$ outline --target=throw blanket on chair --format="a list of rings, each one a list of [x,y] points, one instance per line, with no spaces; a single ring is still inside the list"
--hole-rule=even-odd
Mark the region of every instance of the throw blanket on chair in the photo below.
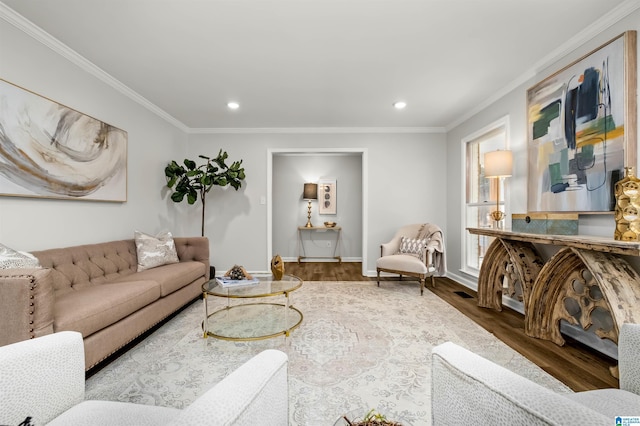
[[[421,226],[416,237],[418,239],[428,239],[428,245],[432,246],[436,249],[433,254],[433,260],[437,275],[442,276],[446,275],[446,264],[444,243],[444,239],[442,231],[437,225],[426,223],[421,225]]]

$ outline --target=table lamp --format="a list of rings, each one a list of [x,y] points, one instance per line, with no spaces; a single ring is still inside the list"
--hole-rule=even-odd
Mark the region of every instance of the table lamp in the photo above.
[[[309,228],[313,227],[311,220],[311,200],[317,200],[317,183],[305,183],[303,191],[303,199],[308,201],[308,220],[305,227]]]
[[[484,156],[484,172],[485,178],[495,178],[497,183],[496,202],[496,210],[491,213],[491,217],[495,222],[495,227],[499,229],[499,222],[504,219],[505,215],[499,208],[500,194],[500,179],[506,177],[512,176],[512,164],[513,166],[512,152],[507,150],[497,150],[499,151],[487,152]]]

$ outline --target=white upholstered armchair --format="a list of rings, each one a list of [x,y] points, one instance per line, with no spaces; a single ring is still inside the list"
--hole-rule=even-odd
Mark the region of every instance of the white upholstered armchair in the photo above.
[[[620,389],[604,389],[564,394],[556,393],[457,345],[448,342],[435,347],[432,352],[432,418],[434,426],[459,424],[490,425],[504,424],[519,425],[556,425],[560,426],[611,425],[619,424],[614,419],[619,416],[640,418],[640,324],[623,324],[619,338],[618,355],[620,379]]]
[[[446,262],[444,256],[444,239],[442,231],[437,225],[428,224],[414,224],[405,226],[399,229],[390,241],[381,245],[381,257],[376,261],[377,277],[377,283],[380,287],[380,273],[384,272],[400,274],[400,280],[403,275],[414,277],[420,281],[422,295],[424,290],[426,278],[430,276],[432,286],[435,286],[434,275],[444,275],[446,271]]]
[[[30,424],[35,425],[137,425],[250,425],[265,424],[277,426],[288,424],[288,409],[287,356],[281,351],[267,350],[255,356],[202,395],[184,410],[120,402],[84,400],[85,383],[84,350],[81,333],[65,331],[0,347],[0,425]]]

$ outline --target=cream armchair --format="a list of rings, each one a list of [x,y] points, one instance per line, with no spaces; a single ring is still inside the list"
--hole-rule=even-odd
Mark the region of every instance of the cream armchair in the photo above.
[[[438,226],[431,224],[412,224],[400,228],[389,242],[381,244],[381,257],[376,261],[377,277],[377,283],[380,287],[380,272],[398,273],[401,280],[403,275],[419,278],[422,296],[427,276],[431,278],[431,284],[435,287],[434,275],[444,275],[446,271],[446,264],[444,256],[444,240],[442,231]]]
[[[606,389],[564,394],[556,393],[459,346],[449,341],[436,347],[432,350],[432,422],[434,426],[459,424],[490,425],[504,424],[519,425],[556,425],[560,426],[609,425],[620,424],[614,418],[621,416],[640,418],[640,324],[623,324],[619,338],[618,355],[620,379],[620,389]]]
[[[65,331],[0,347],[0,425],[28,424],[33,425],[137,425],[248,425],[266,424],[276,426],[288,424],[288,409],[287,356],[281,351],[267,350],[255,356],[205,393],[184,410],[120,402],[84,400],[85,378],[83,341],[80,333]]]

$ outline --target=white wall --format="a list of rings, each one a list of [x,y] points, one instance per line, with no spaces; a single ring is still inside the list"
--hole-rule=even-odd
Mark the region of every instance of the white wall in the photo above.
[[[297,227],[306,225],[308,213],[308,202],[302,199],[303,186],[305,182],[317,183],[319,179],[328,178],[335,179],[337,183],[337,211],[335,215],[320,215],[319,209],[322,193],[318,193],[319,200],[312,201],[311,220],[314,227],[323,227],[325,221],[335,221],[341,228],[341,240],[338,254],[346,261],[362,261],[362,217],[363,213],[362,202],[362,153],[273,153],[272,169],[272,244],[273,252],[281,255],[285,261],[295,260],[299,254],[300,246]],[[336,247],[337,231],[302,231],[299,236],[304,245],[304,252],[307,257],[323,257],[332,256]]]
[[[128,132],[128,201],[124,203],[6,197],[0,197],[0,243],[19,250],[34,250],[119,239],[132,238],[135,229],[153,233],[173,227],[175,210],[161,195],[165,180],[163,170],[168,158],[178,155],[185,148],[186,134],[166,122],[45,46],[3,20],[0,20],[0,78],[49,98]]]
[[[464,190],[463,175],[456,170],[461,166],[464,153],[462,143],[462,139],[501,117],[508,115],[510,119],[510,146],[514,154],[514,175],[506,180],[507,213],[509,218],[511,213],[522,213],[527,211],[527,164],[526,91],[533,85],[592,51],[608,41],[628,30],[640,31],[640,10],[630,15],[547,68],[539,71],[535,76],[471,118],[447,133],[448,190],[447,208],[449,215],[449,223],[447,236],[448,266],[450,275],[460,281],[475,287],[477,280],[473,277],[466,275],[460,271],[462,264],[462,242],[464,230],[463,225],[463,198]],[[579,234],[613,237],[615,223],[612,213],[603,215],[580,215]]]
[[[375,261],[379,254],[379,245],[391,238],[397,228],[408,223],[434,222],[446,227],[447,214],[443,206],[446,199],[446,187],[443,183],[446,165],[442,159],[446,157],[445,134],[408,134],[364,133],[331,134],[321,133],[295,134],[263,133],[259,134],[194,134],[189,137],[188,157],[195,158],[200,154],[217,153],[220,148],[227,150],[231,159],[243,159],[247,175],[246,183],[240,191],[219,191],[215,193],[205,232],[211,240],[212,261],[218,270],[224,270],[236,263],[241,264],[251,271],[267,271],[270,249],[268,245],[268,205],[260,205],[260,198],[268,195],[268,177],[267,169],[269,149],[314,149],[323,150],[366,149],[367,162],[362,167],[368,171],[367,191],[364,195],[369,201],[364,213],[367,218],[368,232],[364,237],[367,242],[362,251],[369,255],[364,269],[370,274],[375,274]],[[180,222],[184,232],[195,232],[199,223],[199,212],[196,207]],[[301,222],[298,217],[290,226],[294,228]]]

